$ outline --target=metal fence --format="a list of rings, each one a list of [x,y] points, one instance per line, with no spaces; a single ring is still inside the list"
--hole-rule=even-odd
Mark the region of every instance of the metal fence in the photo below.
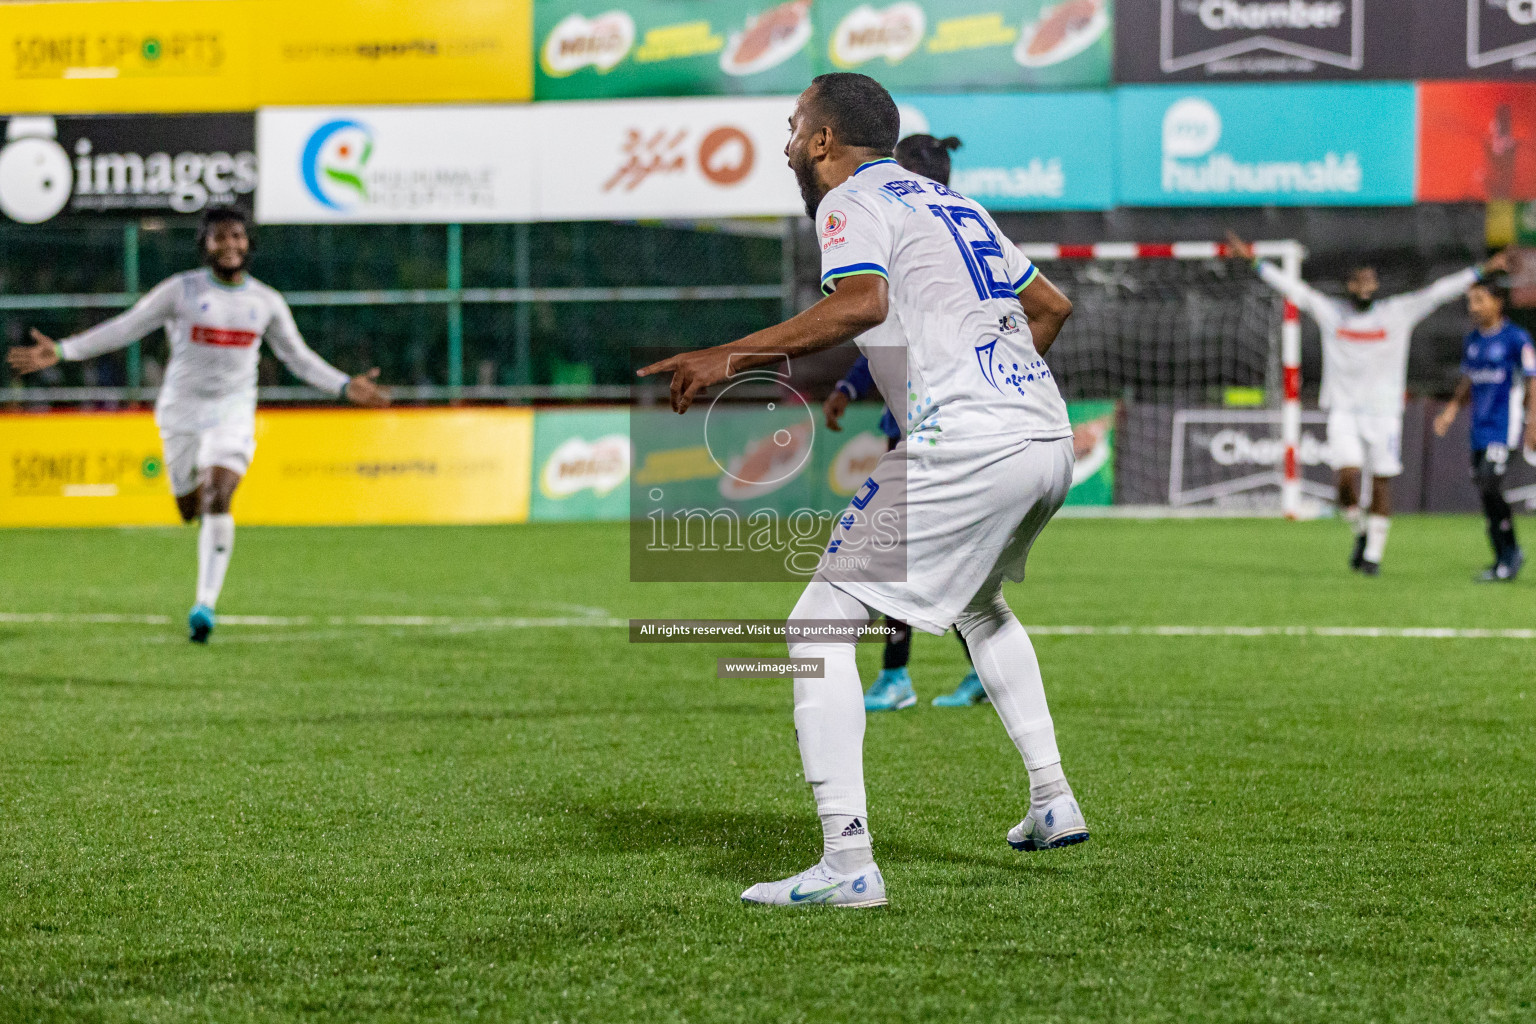
[[[252,272],[283,292],[311,346],[349,373],[378,365],[402,401],[614,400],[628,396],[632,347],[698,346],[723,342],[769,325],[793,310],[795,244],[792,221],[261,227]],[[113,227],[0,228],[0,313],[8,343],[21,342],[33,325],[54,337],[68,336],[131,304],[149,285],[196,262],[193,226],[150,220]],[[69,364],[21,382],[0,366],[0,402],[103,403],[150,400],[164,366],[164,341],[157,336],[87,364]],[[294,383],[268,355],[260,373],[264,401],[312,401],[317,393]]]

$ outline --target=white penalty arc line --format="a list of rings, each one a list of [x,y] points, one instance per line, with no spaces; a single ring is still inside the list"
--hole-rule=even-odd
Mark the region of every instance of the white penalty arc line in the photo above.
[[[1491,639],[1536,640],[1536,628],[1375,627],[1291,625],[1283,626],[1107,625],[1027,625],[1025,630],[1033,636],[1240,637],[1294,637],[1428,639]],[[465,617],[455,616],[400,615],[310,616],[220,615],[219,626],[294,627],[335,626],[401,628],[407,627],[464,628],[470,629],[621,628],[631,625],[628,619],[601,616],[522,617],[518,616]],[[22,613],[0,612],[0,624],[128,625],[167,626],[179,623],[172,616],[140,614],[42,612]]]

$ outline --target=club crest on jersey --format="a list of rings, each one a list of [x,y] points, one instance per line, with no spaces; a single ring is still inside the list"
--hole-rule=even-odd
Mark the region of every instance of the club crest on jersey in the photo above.
[[[846,217],[839,209],[828,212],[822,227],[822,243],[821,248],[824,253],[832,251],[845,245],[847,240],[844,231],[846,224]]]
[[[1015,334],[1019,332],[1020,328],[1020,324],[1017,317],[1011,314],[1003,316],[999,320],[999,332],[1005,334]]]

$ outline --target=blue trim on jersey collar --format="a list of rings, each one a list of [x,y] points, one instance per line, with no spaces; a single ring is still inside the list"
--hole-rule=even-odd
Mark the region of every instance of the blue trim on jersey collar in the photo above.
[[[897,163],[893,156],[885,158],[881,158],[863,163],[855,170],[851,176],[855,176],[859,173],[868,168],[883,163]]]

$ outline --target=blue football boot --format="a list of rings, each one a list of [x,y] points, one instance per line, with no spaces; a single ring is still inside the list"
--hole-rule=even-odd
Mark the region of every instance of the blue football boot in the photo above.
[[[189,638],[192,643],[206,644],[215,625],[215,614],[212,608],[202,604],[197,604],[192,609],[188,617]]]
[[[973,668],[952,693],[941,695],[933,699],[932,704],[937,707],[967,707],[989,702],[988,697],[978,675]]]
[[[864,704],[866,711],[891,711],[903,709],[915,705],[917,699],[913,685],[906,668],[883,670],[877,679],[864,694]]]

